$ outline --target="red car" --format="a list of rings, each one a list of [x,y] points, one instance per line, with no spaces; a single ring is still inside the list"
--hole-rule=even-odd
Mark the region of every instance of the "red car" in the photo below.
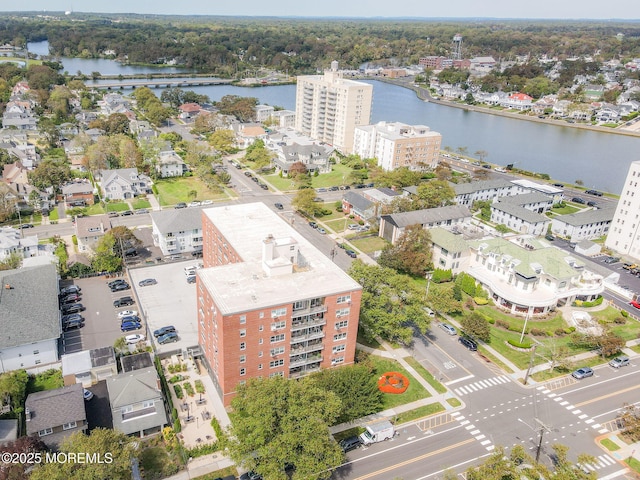
[[[640,304],[639,302],[634,300],[630,302],[630,305],[638,309],[640,309]]]

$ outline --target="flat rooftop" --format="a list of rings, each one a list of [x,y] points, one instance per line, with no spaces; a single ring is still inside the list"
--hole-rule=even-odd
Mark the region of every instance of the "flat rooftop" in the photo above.
[[[289,303],[295,300],[326,296],[361,289],[360,285],[337,266],[279,216],[263,203],[252,203],[204,209],[204,214],[213,222],[241,258],[242,262],[197,270],[200,280],[212,294],[220,311],[225,315]],[[294,241],[304,259],[304,263],[295,267],[292,273],[268,276],[262,266],[263,242],[271,234],[275,240],[285,239],[289,242]]]

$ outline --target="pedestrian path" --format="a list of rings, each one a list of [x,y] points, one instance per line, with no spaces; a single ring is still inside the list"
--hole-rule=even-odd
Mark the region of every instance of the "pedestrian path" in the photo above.
[[[576,465],[586,471],[590,472],[594,472],[603,468],[606,468],[618,463],[614,458],[607,454],[603,454],[595,457],[595,463],[583,463],[585,464],[577,463]]]
[[[536,387],[539,392],[555,402],[560,406],[565,408],[570,413],[576,416],[577,419],[584,422],[587,426],[601,434],[608,433],[608,429],[599,423],[596,422],[586,414],[569,402],[563,399],[563,397],[554,393],[543,385]]]
[[[499,376],[481,380],[458,387],[453,389],[455,393],[459,396],[463,396],[469,394],[488,388],[499,385],[509,383],[512,381],[510,377],[506,375]]]
[[[462,414],[463,413],[459,411],[451,414],[452,417],[472,436],[488,451],[491,451],[495,449],[495,446],[490,439],[489,439],[469,420]]]

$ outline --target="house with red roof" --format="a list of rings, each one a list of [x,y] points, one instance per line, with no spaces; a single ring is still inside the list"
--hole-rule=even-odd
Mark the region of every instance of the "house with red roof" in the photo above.
[[[196,103],[190,102],[192,103],[186,103],[179,106],[178,108],[180,111],[179,118],[186,120],[192,119],[196,117],[202,109],[200,105]]]
[[[518,92],[509,95],[508,97],[501,102],[501,106],[511,109],[521,110],[526,110],[531,109],[532,105],[533,97],[523,93]]]

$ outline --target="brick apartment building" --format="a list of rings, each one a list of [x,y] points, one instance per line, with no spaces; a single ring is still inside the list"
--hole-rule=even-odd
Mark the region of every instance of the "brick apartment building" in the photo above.
[[[288,224],[285,220],[262,203],[247,204],[203,209],[203,267],[197,274],[199,340],[213,380],[226,406],[231,402],[238,384],[251,378],[280,375],[286,378],[297,378],[321,369],[354,363],[361,294],[361,286],[340,269]]]

